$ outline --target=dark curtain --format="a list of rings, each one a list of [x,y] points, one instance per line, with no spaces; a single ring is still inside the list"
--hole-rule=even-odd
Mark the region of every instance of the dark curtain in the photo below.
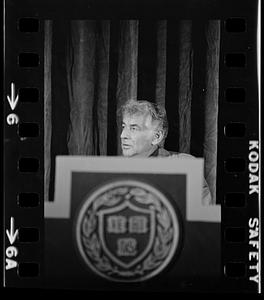
[[[168,150],[183,152],[205,158],[205,175],[215,203],[216,197],[217,135],[219,72],[220,24],[218,20],[201,21],[179,20],[70,20],[45,21],[45,90],[44,94],[45,110],[45,188],[46,200],[53,200],[55,160],[56,155],[121,155],[119,139],[121,128],[117,113],[119,107],[128,99],[146,100],[164,104],[168,113],[169,133],[164,147]]]

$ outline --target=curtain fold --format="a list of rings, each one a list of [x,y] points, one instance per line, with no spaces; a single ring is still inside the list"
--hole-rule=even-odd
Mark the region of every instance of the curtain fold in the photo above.
[[[97,135],[97,144],[96,155],[107,155],[107,150],[108,112],[108,93],[109,71],[109,60],[110,38],[110,21],[98,21],[97,24],[97,45],[96,49],[97,53],[97,59],[98,61],[96,65],[97,71],[96,70],[97,76],[96,93],[97,95],[95,112],[96,120],[96,125],[94,135]]]
[[[179,46],[180,49],[179,54],[179,86],[178,90],[179,112],[179,152],[190,153],[191,133],[191,103],[192,97],[193,75],[193,60],[192,37],[192,21],[180,21],[179,28],[180,41]]]
[[[122,104],[129,99],[137,99],[137,70],[138,48],[138,20],[121,20],[120,23],[120,32],[118,50],[119,48],[118,69],[118,77],[116,97],[117,107],[117,112]],[[121,155],[120,137],[121,131],[121,121],[119,116],[117,116],[117,146],[118,144],[117,154]]]
[[[45,200],[47,200],[49,192],[51,165],[50,167],[51,151],[52,124],[51,120],[52,118],[52,106],[51,83],[51,76],[52,54],[52,20],[46,20],[44,24],[44,122],[45,126],[44,135],[44,196]]]
[[[205,105],[205,122],[204,145],[205,171],[205,176],[211,192],[213,200],[213,203],[216,203],[216,179],[217,145],[217,134],[218,112],[219,83],[219,66],[220,44],[220,21],[216,20],[212,20],[207,23],[205,35],[206,35],[207,53],[207,57],[205,69],[206,71],[206,82]]]
[[[166,20],[162,20],[157,22],[157,56],[156,77],[156,89],[155,93],[156,97],[155,97],[157,105],[158,104],[165,105],[166,85],[166,54],[167,32],[167,22]]]
[[[96,45],[95,41],[96,35],[96,25],[95,21],[87,21],[72,21],[70,27],[70,37],[66,64],[67,68],[67,76],[69,93],[70,113],[70,120],[68,136],[68,143],[69,155],[93,155],[95,151],[93,132],[93,112],[95,88],[95,67]]]
[[[179,83],[179,77],[181,76],[179,67],[180,63],[179,61],[180,57],[179,50],[179,20],[167,20],[167,31],[166,54],[166,77],[165,100],[165,107],[167,114],[169,128],[167,137],[165,143],[165,147],[167,150],[179,152],[179,124],[180,123],[179,116],[179,97],[178,93]]]

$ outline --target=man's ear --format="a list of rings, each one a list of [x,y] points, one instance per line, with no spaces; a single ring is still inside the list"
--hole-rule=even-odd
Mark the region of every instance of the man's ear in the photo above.
[[[157,130],[154,132],[154,136],[152,141],[152,145],[157,145],[162,141],[164,134],[162,130]]]

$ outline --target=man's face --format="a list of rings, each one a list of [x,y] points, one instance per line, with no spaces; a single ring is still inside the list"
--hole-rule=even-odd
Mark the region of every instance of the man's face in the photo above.
[[[123,117],[121,139],[121,145],[122,151],[124,156],[129,156],[127,157],[134,156],[148,156],[155,150],[156,146],[152,144],[155,134],[155,127],[152,121],[151,116],[147,115],[137,114],[132,115],[126,114]]]

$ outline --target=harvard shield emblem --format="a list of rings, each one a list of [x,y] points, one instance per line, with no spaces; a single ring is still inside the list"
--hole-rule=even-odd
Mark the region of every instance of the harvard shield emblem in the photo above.
[[[166,197],[159,190],[148,184],[133,180],[121,180],[107,183],[99,188],[90,195],[81,208],[77,218],[76,228],[77,246],[84,261],[96,274],[113,281],[142,281],[150,278],[160,273],[169,263],[172,259],[178,246],[179,238],[179,222],[175,210]]]

